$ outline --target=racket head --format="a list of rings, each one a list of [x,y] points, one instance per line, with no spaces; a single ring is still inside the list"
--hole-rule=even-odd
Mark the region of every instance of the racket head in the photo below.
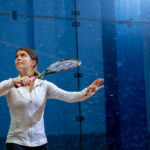
[[[66,71],[74,68],[79,66],[80,64],[81,66],[81,61],[79,59],[75,59],[73,58],[71,59],[63,59],[56,62],[52,64],[48,67],[44,73],[44,76],[46,76],[46,75],[55,73],[60,72]]]

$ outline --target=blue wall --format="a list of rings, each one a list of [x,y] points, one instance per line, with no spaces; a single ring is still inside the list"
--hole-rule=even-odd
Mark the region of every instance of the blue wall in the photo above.
[[[74,74],[79,71],[76,69],[44,78],[54,83],[61,88],[70,91],[78,91],[88,86],[96,79],[100,77],[103,78],[103,66],[102,47],[101,26],[101,22],[87,20],[90,18],[100,18],[100,3],[98,0],[94,5],[91,0],[88,2],[92,4],[91,9],[96,6],[96,8],[91,14],[89,11],[88,5],[82,9],[84,3],[78,3],[77,5],[81,15],[76,17],[79,17],[80,27],[75,27],[71,25],[75,20],[75,15],[72,15],[72,11],[75,11],[75,1],[66,1],[46,0],[44,3],[39,0],[33,1],[28,1],[24,0],[18,1],[16,0],[12,2],[6,1],[0,1],[0,60],[1,64],[6,64],[1,66],[0,79],[1,81],[19,75],[15,68],[14,62],[16,49],[23,46],[31,47],[36,51],[39,57],[39,64],[38,68],[40,72],[51,63],[64,58],[74,58],[79,57],[83,63],[79,69],[81,74],[82,72],[83,77],[79,79],[74,77]],[[96,143],[97,148],[105,147],[105,135],[106,131],[105,118],[105,105],[104,90],[102,90],[89,99],[81,104],[77,103],[70,104],[56,100],[48,100],[47,103],[45,113],[45,124],[46,132],[49,142],[49,148],[54,149],[81,149],[79,148],[88,149],[86,148],[92,149]],[[4,145],[9,126],[9,113],[5,97],[1,97],[0,105],[2,109],[0,109],[1,116],[0,119],[0,127],[1,147]],[[75,119],[80,115],[84,116],[85,120],[81,123]],[[13,20],[12,13],[15,9],[17,13],[17,18]],[[94,15],[99,12],[97,16]],[[88,15],[89,12],[91,16]]]
[[[149,94],[148,88],[149,82],[145,84],[148,80],[149,72],[147,72],[149,64],[148,63],[149,53],[146,53],[145,51],[143,35],[143,26],[149,22],[143,22],[142,18],[146,12],[143,11],[143,7],[148,4],[141,5],[142,1],[132,1],[130,2],[125,0],[123,1],[102,1],[102,23],[103,21],[102,30],[103,34],[104,68],[105,88],[106,110],[107,141],[108,149],[119,149],[123,150],[138,149],[148,149],[148,125],[149,115],[146,104],[146,101],[148,105]]]
[[[126,0],[121,1],[97,0],[88,0],[84,1],[74,0],[45,0],[44,2],[40,0],[35,0],[31,1],[27,0],[16,0],[12,1],[4,0],[0,0],[0,62],[1,66],[0,77],[0,81],[7,79],[11,77],[16,77],[18,73],[15,68],[14,62],[16,49],[20,47],[25,46],[32,48],[36,51],[39,57],[39,64],[38,68],[40,72],[51,63],[64,58],[77,58],[81,59],[82,63],[81,67],[69,71],[49,76],[44,78],[62,88],[69,91],[79,91],[91,84],[96,79],[100,77],[105,79],[105,88],[86,101],[79,103],[70,104],[56,100],[48,100],[45,112],[45,127],[50,149],[81,150],[106,150],[104,149],[113,150],[144,150],[148,149],[148,145],[147,141],[150,128],[150,109],[149,111],[150,103],[149,99],[150,97],[150,73],[149,69],[150,61],[150,46],[149,42],[150,38],[149,29],[150,11],[149,6],[150,2],[147,0],[130,1]],[[0,149],[4,149],[5,140],[9,127],[10,118],[5,96],[0,98]],[[84,121],[79,122],[75,119],[80,115],[84,117]],[[78,72],[82,74],[82,78],[75,78],[74,74]],[[73,26],[72,22],[79,22],[80,26]],[[13,18],[12,13],[15,10],[17,14],[16,18]],[[72,11],[79,11],[79,15],[73,15]]]
[[[143,27],[141,22],[143,21],[142,18],[141,11],[143,8],[140,1],[131,1],[133,2],[123,1],[125,2],[119,1],[121,2],[116,3],[116,20],[126,20],[130,22],[126,24],[117,24],[116,28],[117,30],[116,34],[117,44],[117,53],[118,75],[119,101],[120,101],[120,114],[121,138],[122,144],[120,149],[147,149],[147,128],[146,107],[146,103],[144,73],[144,66],[143,51],[146,51],[143,47],[142,30]]]

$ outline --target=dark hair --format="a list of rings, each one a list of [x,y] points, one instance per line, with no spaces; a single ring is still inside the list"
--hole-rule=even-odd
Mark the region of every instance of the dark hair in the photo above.
[[[38,58],[38,57],[34,50],[30,48],[26,47],[22,47],[18,49],[17,48],[16,55],[18,51],[24,51],[30,56],[32,60],[36,60],[36,66],[34,66],[34,76],[36,76],[40,74],[37,70]]]
[[[36,64],[38,64],[38,58],[34,50],[30,48],[24,47],[22,47],[18,49],[17,48],[16,55],[19,50],[22,51],[24,51],[28,53],[28,55],[32,58],[30,59],[36,60]]]

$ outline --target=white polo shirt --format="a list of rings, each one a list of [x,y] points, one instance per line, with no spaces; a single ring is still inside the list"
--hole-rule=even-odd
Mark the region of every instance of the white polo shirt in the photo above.
[[[53,99],[57,99],[62,100],[68,102],[75,102],[82,101],[90,97],[91,95],[84,96],[86,95],[87,88],[86,88],[80,92],[68,92],[61,89],[52,83],[45,80],[36,79],[33,87],[32,92],[30,92],[28,87],[12,88],[10,88],[10,87],[12,83],[13,79],[11,79],[0,82],[0,96],[6,95],[8,105],[11,118],[11,122],[9,131],[7,137],[6,143],[14,143],[26,146],[32,146],[30,147],[39,146],[47,143],[47,140],[45,132],[43,116],[44,112],[45,105],[48,98]]]

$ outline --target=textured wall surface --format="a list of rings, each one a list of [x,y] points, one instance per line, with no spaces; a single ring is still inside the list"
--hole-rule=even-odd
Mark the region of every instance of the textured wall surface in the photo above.
[[[0,62],[1,66],[0,75],[0,81],[18,76],[14,63],[16,49],[24,46],[32,48],[36,51],[39,57],[39,62],[38,69],[41,73],[49,64],[61,59],[68,58],[78,58],[82,61],[82,65],[78,68],[46,77],[45,79],[55,84],[62,89],[69,91],[79,91],[91,84],[96,79],[100,77],[105,79],[105,88],[100,91],[89,99],[81,103],[67,103],[57,100],[48,100],[45,109],[45,128],[48,139],[49,149],[56,150],[129,150],[148,150],[148,134],[150,131],[150,75],[150,25],[150,2],[147,0],[138,0],[134,1],[124,0],[85,0],[42,0],[15,0],[11,1],[7,0],[0,0]],[[6,102],[6,98],[3,95],[0,99],[0,150],[5,150],[5,141],[9,127],[10,121],[9,110]],[[77,121],[78,116],[83,116],[84,121]],[[74,77],[78,72],[82,77]]]

